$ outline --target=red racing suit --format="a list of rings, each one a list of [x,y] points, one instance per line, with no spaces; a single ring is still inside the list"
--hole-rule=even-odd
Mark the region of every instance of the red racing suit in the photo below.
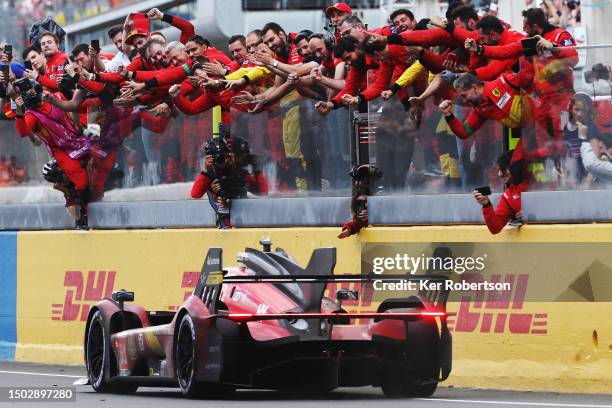
[[[376,98],[394,82],[401,76],[404,71],[417,60],[404,46],[394,45],[388,46],[390,56],[388,60],[379,62],[379,67],[374,73],[374,82],[361,92],[358,96],[365,101],[370,101]],[[420,75],[419,79],[415,84],[416,94],[422,93],[427,86],[427,74]],[[400,98],[403,100],[408,96],[405,91],[401,91]]]
[[[511,128],[520,128],[525,119],[523,116],[523,98],[520,93],[520,88],[515,81],[518,76],[504,74],[496,80],[484,83],[483,96],[483,101],[477,106],[470,111],[464,123],[452,115],[446,117],[448,123],[455,135],[462,139],[466,139],[476,132],[486,121],[490,119],[498,121]]]
[[[368,79],[368,70],[377,70],[380,66],[378,62],[368,56],[365,56],[365,62],[362,66],[358,66],[352,63],[349,69],[348,74],[345,80],[345,86],[331,101],[336,108],[342,106],[342,95],[350,95],[355,96],[359,94],[359,92],[367,87]]]
[[[228,124],[231,122],[230,107],[232,93],[226,90],[217,91],[207,90],[202,92],[191,102],[187,97],[180,95],[174,99],[174,103],[180,111],[187,115],[195,115],[206,111],[218,105],[221,106],[222,114],[222,122]],[[191,86],[189,80],[185,80],[180,88]]]
[[[489,230],[493,234],[498,234],[509,221],[517,217],[521,210],[521,193],[527,191],[528,185],[527,181],[524,181],[519,184],[511,185],[504,191],[500,197],[500,201],[494,211],[492,204],[482,208],[482,211],[485,222]]]
[[[50,58],[47,61],[44,75],[39,75],[37,81],[46,89],[53,92],[59,91],[58,76],[64,74],[64,68],[69,62],[67,57],[65,53],[58,51]]]

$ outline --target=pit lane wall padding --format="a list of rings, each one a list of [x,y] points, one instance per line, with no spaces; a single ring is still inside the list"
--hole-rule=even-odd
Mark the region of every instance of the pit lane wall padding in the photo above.
[[[358,236],[338,241],[336,228],[237,229],[224,231],[211,229],[20,232],[17,237],[17,294],[16,311],[17,343],[14,353],[14,360],[40,363],[83,364],[82,349],[84,321],[91,306],[112,291],[122,288],[135,291],[136,302],[151,310],[174,310],[194,287],[205,253],[210,246],[221,246],[224,250],[224,266],[235,265],[235,255],[247,246],[259,248],[258,240],[266,235],[305,266],[314,248],[337,246],[337,273],[360,273],[362,245],[370,243],[406,243],[436,246],[440,243],[463,243],[485,245],[502,251],[507,245],[520,244],[536,253],[522,260],[522,267],[542,265],[536,278],[551,288],[562,284],[568,287],[564,302],[528,302],[501,310],[499,305],[488,306],[471,302],[450,305],[450,310],[459,312],[454,323],[453,373],[445,385],[502,389],[569,392],[608,393],[612,378],[612,270],[605,264],[584,279],[585,265],[579,264],[580,253],[572,253],[566,245],[579,245],[577,249],[588,247],[590,243],[608,248],[612,240],[612,225],[530,225],[517,229],[508,229],[494,237],[482,226],[368,228]],[[1,344],[11,344],[10,325],[14,314],[11,310],[11,235],[1,235],[0,254],[5,259],[0,270],[3,280]],[[552,241],[565,243],[557,258],[553,249],[538,257],[537,247]],[[514,324],[495,324],[501,312],[520,315]],[[577,295],[587,279],[592,291],[586,300]],[[10,349],[2,354],[3,359],[12,359]],[[566,269],[559,262],[572,265]],[[524,325],[526,315],[531,323]]]

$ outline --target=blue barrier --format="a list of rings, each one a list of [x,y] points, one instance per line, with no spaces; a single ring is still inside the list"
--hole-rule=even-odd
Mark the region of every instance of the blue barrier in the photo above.
[[[16,337],[17,333],[16,326],[16,306],[17,272],[17,233],[6,232],[8,233],[0,233],[0,320],[0,360],[14,360],[15,356]]]

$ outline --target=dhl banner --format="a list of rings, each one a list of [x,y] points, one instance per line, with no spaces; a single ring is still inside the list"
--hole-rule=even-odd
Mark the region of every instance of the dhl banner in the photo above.
[[[165,230],[22,232],[17,235],[0,235],[0,277],[3,283],[0,316],[0,358],[43,363],[81,364],[84,322],[92,305],[115,290],[124,289],[135,291],[135,302],[150,310],[174,310],[194,288],[208,247],[221,246],[224,250],[224,266],[236,265],[236,254],[246,247],[260,248],[259,241],[264,236],[272,238],[273,247],[282,247],[302,265],[306,265],[314,248],[334,246],[338,249],[335,273],[359,273],[374,265],[376,251],[389,258],[398,253],[426,257],[438,247],[450,248],[457,269],[457,259],[471,256],[475,259],[486,253],[488,258],[483,264],[496,266],[492,271],[469,270],[465,276],[508,284],[509,289],[504,295],[469,292],[451,300],[448,310],[458,312],[449,322],[454,337],[453,372],[446,384],[461,386],[577,392],[609,392],[606,386],[612,382],[612,256],[605,251],[612,242],[612,225],[573,225],[569,226],[528,226],[493,237],[483,227],[414,227],[368,228],[360,236],[338,241],[336,228],[306,228],[211,230]],[[347,287],[360,290],[360,302],[342,304],[357,311],[373,310],[380,301],[380,294],[352,284]],[[328,289],[332,296],[343,284]],[[547,296],[531,296],[540,291]]]

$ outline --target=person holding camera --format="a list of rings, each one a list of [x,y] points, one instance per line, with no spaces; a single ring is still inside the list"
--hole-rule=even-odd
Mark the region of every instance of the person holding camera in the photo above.
[[[367,204],[368,196],[371,193],[372,181],[382,179],[382,171],[378,166],[370,164],[365,164],[354,166],[349,174],[353,180],[353,189],[355,192],[351,200],[351,220],[343,224],[341,233],[337,236],[340,240],[356,234],[362,229],[368,227],[368,215]]]
[[[491,191],[489,187],[481,187],[474,190],[474,197],[478,203],[482,205],[482,211],[485,222],[491,234],[498,234],[508,222],[515,220],[520,222],[521,218],[521,196],[522,192],[527,191],[528,183],[526,179],[524,162],[522,160],[512,161],[514,151],[508,151],[499,157],[497,161],[498,167],[498,175],[504,183],[506,188],[500,197],[500,200],[495,210],[489,198]]]
[[[351,220],[343,224],[341,233],[338,236],[339,239],[343,239],[355,234],[359,233],[361,229],[368,226],[367,196],[368,195],[358,192],[352,197],[351,204]]]
[[[248,190],[256,193],[267,194],[268,187],[264,177],[253,164],[253,157],[250,153],[248,143],[242,139],[237,137],[228,138],[223,137],[209,139],[204,148],[205,155],[203,169],[195,180],[191,190],[191,197],[195,199],[200,198],[206,193],[210,203],[217,216],[216,225],[222,229],[232,228],[230,218],[230,205],[232,199],[245,198]],[[246,170],[250,167],[252,175]]]
[[[48,152],[55,160],[71,184],[75,194],[66,194],[68,208],[75,205],[81,206],[77,221],[77,226],[86,226],[86,212],[89,178],[87,171],[84,164],[88,159],[90,154],[97,154],[105,156],[104,152],[92,147],[90,139],[84,135],[79,125],[73,122],[64,111],[43,99],[43,86],[25,77],[14,82],[13,86],[17,95],[15,99],[16,109],[16,128],[20,137],[24,137],[34,134],[46,144]],[[56,93],[57,99],[62,97],[61,93]]]
[[[24,73],[24,65],[14,62],[13,49],[11,44],[6,44],[2,47],[0,47],[0,108],[2,108],[2,113],[4,117],[9,119],[14,117],[14,107],[9,103],[8,98],[10,91],[9,84],[13,81],[22,77]]]

